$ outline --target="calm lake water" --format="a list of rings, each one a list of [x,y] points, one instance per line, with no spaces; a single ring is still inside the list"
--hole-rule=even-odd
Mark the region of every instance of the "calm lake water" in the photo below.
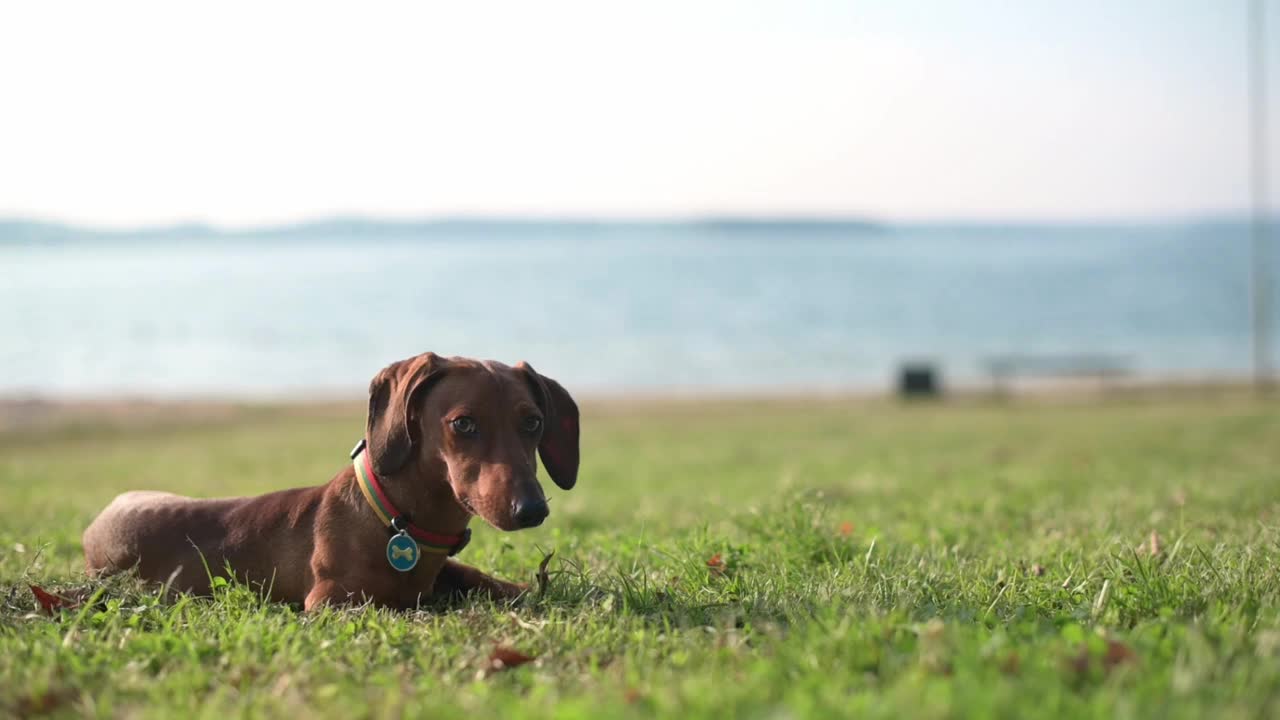
[[[311,393],[359,395],[373,373],[388,362],[423,350],[528,362],[575,390],[706,390],[885,387],[902,358],[932,358],[956,382],[981,380],[982,358],[997,353],[1107,353],[1128,356],[1137,372],[1153,374],[1244,373],[1249,368],[1249,243],[1244,223],[1125,227],[1067,226],[1043,227],[916,226],[870,231],[852,226],[659,224],[460,227],[356,237],[330,232],[271,238],[104,238],[61,243],[0,242],[0,394],[93,394],[292,396]]]

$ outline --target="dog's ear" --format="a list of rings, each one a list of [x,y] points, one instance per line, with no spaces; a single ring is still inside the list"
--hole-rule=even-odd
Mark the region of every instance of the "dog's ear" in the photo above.
[[[525,374],[545,417],[543,432],[538,449],[543,465],[554,482],[563,489],[571,489],[576,483],[579,461],[579,409],[569,393],[554,379],[541,375],[525,362],[520,362],[515,368]]]
[[[366,437],[374,471],[377,475],[386,476],[401,468],[409,460],[415,443],[414,406],[431,385],[441,377],[448,361],[430,352],[409,359],[393,363],[379,372],[370,382]]]

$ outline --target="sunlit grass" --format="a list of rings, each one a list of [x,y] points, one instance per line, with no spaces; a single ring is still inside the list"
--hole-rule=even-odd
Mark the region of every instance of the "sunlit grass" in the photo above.
[[[216,598],[165,601],[123,579],[92,587],[82,577],[78,535],[97,510],[122,489],[157,488],[208,496],[241,494],[325,481],[341,467],[363,424],[358,408],[246,408],[209,420],[61,426],[0,435],[0,708],[19,713],[224,717],[231,714],[362,716],[770,717],[847,715],[892,717],[1273,716],[1280,702],[1280,407],[1211,393],[1171,400],[1131,397],[1096,402],[920,405],[822,400],[590,403],[585,406],[582,472],[578,490],[552,493],[552,516],[543,528],[510,535],[479,527],[463,559],[507,578],[530,580],[545,550],[556,550],[548,592],[511,608],[480,602],[399,614],[363,608],[308,614],[262,601],[243,587],[219,587]],[[37,613],[28,582],[67,592],[97,593],[93,601],[52,620]],[[507,672],[486,673],[489,654],[498,642],[538,658]]]

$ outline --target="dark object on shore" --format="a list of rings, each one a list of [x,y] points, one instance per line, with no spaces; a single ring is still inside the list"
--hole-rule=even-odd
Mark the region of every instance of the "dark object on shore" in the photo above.
[[[915,363],[904,363],[900,368],[898,382],[898,393],[901,398],[936,398],[942,394],[940,373],[931,363]]]

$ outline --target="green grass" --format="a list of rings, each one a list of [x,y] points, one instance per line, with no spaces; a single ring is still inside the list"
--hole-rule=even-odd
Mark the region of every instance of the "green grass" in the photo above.
[[[213,419],[137,425],[87,422],[0,434],[0,713],[148,717],[315,716],[336,717],[824,717],[1280,717],[1280,406],[1219,394],[1165,399],[1130,397],[1091,402],[917,405],[801,400],[586,404],[580,486],[568,494],[551,487],[553,515],[542,529],[504,535],[480,524],[462,559],[504,577],[530,581],[544,550],[555,549],[549,591],[512,608],[483,602],[402,614],[363,608],[312,614],[261,601],[244,587],[222,587],[215,598],[165,602],[125,581],[94,588],[83,578],[78,534],[119,490],[153,487],[206,496],[241,494],[325,481],[342,466],[363,422],[358,409],[248,408]],[[27,584],[98,593],[95,601],[53,619],[38,614]],[[486,676],[484,668],[497,642],[538,657],[534,663]],[[718,553],[723,573],[706,565]]]

